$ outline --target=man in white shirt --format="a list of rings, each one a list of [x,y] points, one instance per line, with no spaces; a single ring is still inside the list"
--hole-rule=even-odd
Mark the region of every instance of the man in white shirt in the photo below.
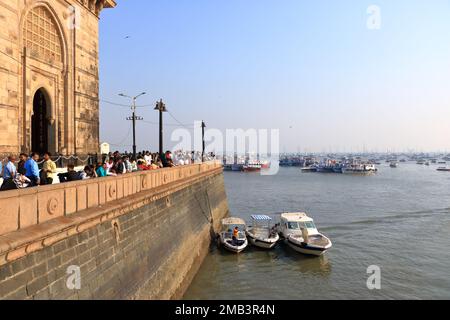
[[[146,162],[147,166],[151,165],[152,163],[152,158],[149,152],[147,152],[144,157],[144,159]]]

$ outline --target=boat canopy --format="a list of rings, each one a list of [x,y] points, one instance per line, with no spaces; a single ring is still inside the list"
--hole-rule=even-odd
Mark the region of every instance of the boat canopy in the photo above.
[[[253,220],[258,221],[271,221],[272,219],[272,218],[266,215],[253,215],[251,216]]]
[[[239,218],[226,218],[222,220],[222,225],[244,225],[246,224],[244,220]]]

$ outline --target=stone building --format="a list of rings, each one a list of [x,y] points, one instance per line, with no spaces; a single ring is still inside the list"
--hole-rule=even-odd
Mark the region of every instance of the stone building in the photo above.
[[[104,8],[113,8],[116,4],[114,0],[0,0],[0,155],[30,151],[59,153],[64,155],[97,153],[99,146],[99,113],[98,30],[100,12]]]

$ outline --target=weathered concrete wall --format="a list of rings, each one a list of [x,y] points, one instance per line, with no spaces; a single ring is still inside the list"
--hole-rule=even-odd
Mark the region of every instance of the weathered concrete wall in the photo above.
[[[40,224],[0,236],[0,254],[9,254],[0,264],[0,298],[5,299],[163,299],[180,298],[192,280],[208,251],[212,232],[219,226],[221,218],[228,214],[228,207],[221,168],[213,167],[194,176],[167,184],[151,190],[140,192],[70,216],[57,218]],[[71,274],[67,274],[69,266],[80,266],[81,286],[80,290],[70,290],[66,284]],[[25,256],[20,254],[19,246],[25,250]]]

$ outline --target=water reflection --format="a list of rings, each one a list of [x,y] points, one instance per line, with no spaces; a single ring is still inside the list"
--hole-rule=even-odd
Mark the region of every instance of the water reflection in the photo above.
[[[323,256],[317,257],[304,255],[297,252],[284,243],[280,244],[283,250],[283,254],[279,262],[288,264],[291,268],[291,270],[302,274],[308,274],[323,277],[327,277],[331,274],[332,268],[327,252]]]

